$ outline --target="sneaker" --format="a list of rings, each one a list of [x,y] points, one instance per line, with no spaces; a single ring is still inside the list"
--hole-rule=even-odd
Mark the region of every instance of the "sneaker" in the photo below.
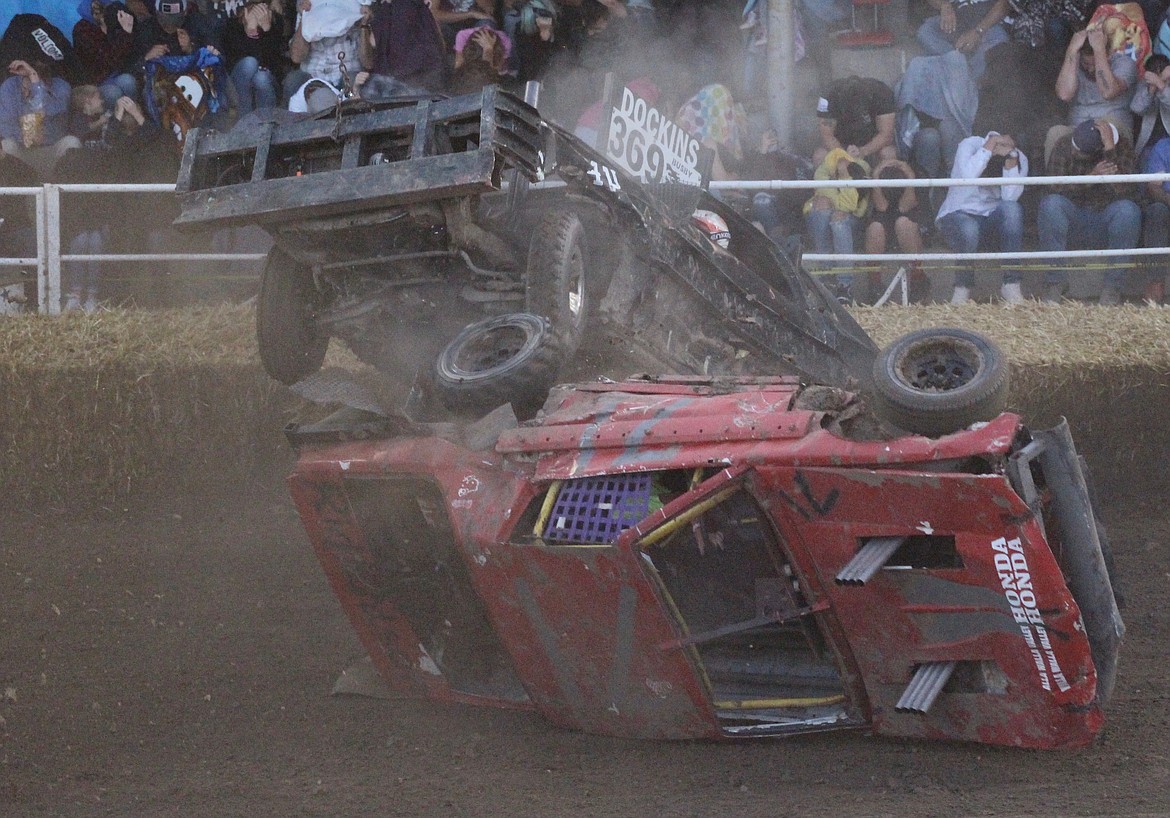
[[[970,300],[970,288],[966,287],[967,286],[956,285],[953,290],[950,302],[953,305],[959,305],[968,303]]]
[[[1101,306],[1115,306],[1121,304],[1121,299],[1119,289],[1113,286],[1107,285],[1102,288],[1098,301]]]
[[[82,307],[85,314],[94,314],[98,309],[98,302],[96,298],[92,296],[87,298]]]
[[[1066,288],[1066,284],[1062,282],[1058,282],[1046,285],[1042,299],[1043,303],[1052,304],[1058,304],[1063,301]]]
[[[1019,282],[1003,283],[1000,292],[1001,298],[1007,305],[1015,305],[1024,303],[1025,299]]]
[[[79,311],[81,307],[80,295],[71,293],[66,296],[64,311],[69,312]]]
[[[851,285],[843,283],[838,283],[834,290],[834,295],[838,303],[845,306],[853,305],[853,299]]]
[[[1154,281],[1149,284],[1146,289],[1144,295],[1144,301],[1152,306],[1157,306],[1163,303],[1165,295],[1165,286],[1164,281]]]

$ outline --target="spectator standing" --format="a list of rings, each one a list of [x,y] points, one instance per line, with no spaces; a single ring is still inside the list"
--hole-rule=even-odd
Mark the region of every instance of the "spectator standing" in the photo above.
[[[978,253],[981,244],[991,233],[997,236],[1000,252],[1017,252],[1022,249],[1023,227],[1023,209],[1019,202],[1023,189],[1022,185],[998,186],[955,186],[950,188],[938,212],[936,222],[948,248],[957,253]],[[1012,136],[991,131],[985,137],[971,136],[960,143],[950,176],[957,179],[996,178],[1019,178],[1028,176],[1029,167],[1026,155],[1018,150]],[[1020,271],[1005,268],[1000,297],[1008,304],[1023,303]],[[969,302],[974,282],[974,270],[965,265],[957,275],[951,299],[953,305]]]
[[[15,60],[8,65],[10,76],[0,84],[0,145],[4,152],[31,165],[44,180],[49,177],[56,162],[67,150],[81,146],[79,140],[68,133],[71,87],[64,79],[50,75],[52,67],[47,58],[33,65],[23,60]]]
[[[1078,31],[1071,37],[1056,83],[1057,97],[1070,105],[1066,126],[1055,126],[1049,131],[1045,141],[1045,157],[1047,162],[1056,142],[1085,121],[1107,118],[1124,134],[1132,140],[1130,104],[1136,90],[1137,66],[1135,58],[1122,49],[1109,53],[1106,35],[1100,27]]]
[[[986,71],[986,55],[989,50],[1008,41],[1007,31],[1002,23],[1009,9],[1009,0],[928,0],[929,4],[940,11],[938,16],[928,18],[917,31],[917,40],[928,54],[941,55],[953,50],[959,51],[967,57],[972,78],[977,84]]]
[[[370,66],[370,75],[361,86],[362,98],[373,99],[385,97],[404,84],[434,92],[442,90],[444,79],[444,44],[437,21],[425,0],[379,0],[372,4],[368,27],[363,28],[363,46],[367,55],[362,61]]]
[[[112,105],[121,95],[136,99],[138,94],[138,84],[131,70],[134,42],[135,19],[124,3],[99,0],[83,0],[78,9],[83,18],[73,28],[74,49],[81,67],[84,82],[98,86],[103,99]]]
[[[266,0],[252,0],[238,9],[236,15],[226,22],[223,34],[224,53],[232,83],[236,91],[238,112],[241,117],[258,108],[273,108],[277,104],[285,67],[283,52],[285,40],[283,19]]]
[[[1087,185],[1052,185],[1040,204],[1038,226],[1041,249],[1048,251],[1069,250],[1070,239],[1077,238],[1076,244],[1087,249],[1121,249],[1137,247],[1141,229],[1141,209],[1134,200],[1136,194],[1135,185],[1111,183]],[[1135,163],[1131,138],[1109,119],[1103,117],[1081,123],[1073,132],[1062,137],[1053,146],[1046,171],[1051,176],[1106,175],[1134,173]],[[1110,257],[1110,263],[1118,265],[1106,269],[1099,301],[1102,305],[1120,304],[1126,257]],[[1058,303],[1067,292],[1067,269],[1055,265],[1046,272],[1044,302]]]
[[[896,157],[894,146],[895,116],[895,98],[891,88],[877,79],[854,76],[837,80],[830,84],[824,96],[819,99],[817,111],[821,147],[813,157],[818,164],[824,155],[836,149],[844,149],[852,157],[870,162]]]

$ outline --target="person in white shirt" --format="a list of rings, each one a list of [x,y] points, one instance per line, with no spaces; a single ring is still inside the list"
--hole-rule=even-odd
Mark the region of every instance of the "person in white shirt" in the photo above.
[[[965,253],[978,252],[981,240],[991,233],[998,234],[1000,252],[1015,252],[1022,248],[1023,214],[1019,199],[1023,191],[1023,185],[951,187],[935,219],[945,242],[953,252]],[[959,143],[950,178],[1023,177],[1028,175],[1028,158],[1017,149],[1011,136],[993,131],[984,136],[970,136]],[[969,266],[958,273],[951,300],[954,305],[969,302],[974,282],[974,268]],[[1001,298],[1010,305],[1024,301],[1019,270],[1005,270]]]

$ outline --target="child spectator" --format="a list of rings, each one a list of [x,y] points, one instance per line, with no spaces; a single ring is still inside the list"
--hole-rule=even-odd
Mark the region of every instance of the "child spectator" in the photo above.
[[[826,187],[817,189],[804,208],[805,218],[817,253],[853,254],[854,238],[868,207],[867,191],[854,187]],[[813,174],[816,180],[839,180],[869,178],[869,166],[864,160],[856,159],[843,148],[838,147],[829,152]],[[836,297],[843,303],[852,302],[852,274],[842,274],[835,277]]]
[[[111,105],[105,101],[97,87],[88,85],[74,88],[71,94],[71,131],[82,143],[83,147],[99,145],[109,147],[119,145],[145,125],[146,119],[141,107],[132,98],[125,96],[120,97]]]
[[[12,76],[0,83],[0,144],[5,152],[31,165],[42,178],[48,178],[57,160],[69,149],[79,147],[81,142],[68,133],[69,118],[70,86],[63,78],[51,76],[52,64],[47,60],[37,61],[35,66],[23,60],[14,60],[7,67]]]
[[[241,117],[258,108],[274,108],[277,103],[285,66],[283,53],[285,44],[283,19],[267,0],[251,0],[237,9],[237,14],[227,21],[223,34],[223,46],[230,76],[237,95],[237,111]]]
[[[104,100],[111,104],[121,96],[138,97],[139,86],[131,70],[134,41],[135,18],[123,3],[104,0],[83,0],[78,9],[83,18],[73,28],[74,47],[81,69],[83,81],[98,86]]]

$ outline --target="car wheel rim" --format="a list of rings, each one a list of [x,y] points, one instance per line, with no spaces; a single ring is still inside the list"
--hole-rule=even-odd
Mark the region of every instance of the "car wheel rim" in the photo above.
[[[528,335],[523,328],[515,326],[505,326],[492,329],[470,340],[459,349],[454,361],[454,368],[460,376],[476,376],[493,370],[507,363],[522,352],[528,341]]]
[[[953,340],[947,343],[931,343],[918,346],[908,351],[898,364],[897,371],[903,381],[913,389],[924,392],[938,392],[951,391],[969,384],[978,374],[981,363],[981,357],[973,345]]]

